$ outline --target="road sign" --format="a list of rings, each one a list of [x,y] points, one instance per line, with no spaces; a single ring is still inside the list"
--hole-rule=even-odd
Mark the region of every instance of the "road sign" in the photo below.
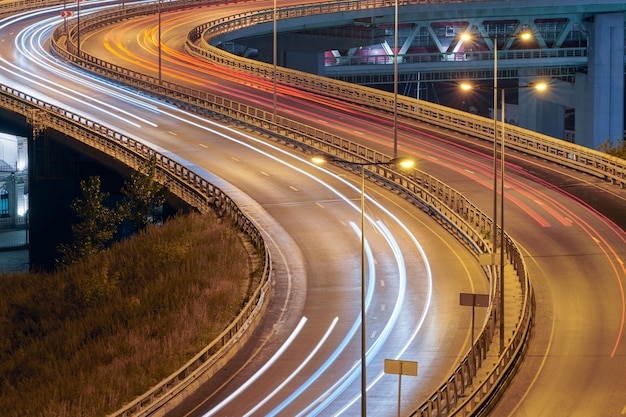
[[[388,359],[384,359],[384,372],[388,374],[397,374],[399,379],[398,380],[398,388],[397,413],[398,417],[400,417],[401,403],[401,385],[402,375],[417,376],[418,362],[412,361],[407,361]]]
[[[490,295],[486,294],[461,293],[460,294],[460,305],[466,306],[481,307],[489,307],[489,296]]]
[[[413,361],[406,361],[389,359],[385,359],[384,364],[384,372],[388,374],[408,375],[413,376],[417,376],[418,363]]]

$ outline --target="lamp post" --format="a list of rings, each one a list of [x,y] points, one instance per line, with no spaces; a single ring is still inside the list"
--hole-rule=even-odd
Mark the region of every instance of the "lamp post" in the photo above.
[[[157,0],[158,16],[158,75],[159,85],[162,85],[162,55],[161,32],[161,1],[163,0]]]
[[[478,38],[489,39],[493,44],[493,59],[494,63],[493,76],[493,108],[494,130],[493,163],[493,211],[492,234],[492,247],[495,255],[497,248],[497,170],[498,165],[497,160],[497,148],[498,120],[497,116],[498,102],[498,37],[491,38],[478,36]],[[503,216],[504,200],[504,89],[502,89],[502,115],[501,172],[501,208],[500,271],[500,286],[499,299],[500,321],[500,353],[504,352],[504,279],[503,275],[504,265],[504,254],[503,250],[504,236]],[[504,40],[517,37],[525,41],[530,40],[533,36],[531,31],[526,28],[520,32],[504,38]],[[466,32],[461,35],[461,42],[469,41],[477,37],[471,33]],[[496,263],[495,258],[492,258],[492,271],[494,277],[496,270]],[[462,89],[467,90],[473,88],[467,84],[462,84]]]
[[[277,49],[277,0],[273,0],[273,59],[272,57],[273,62],[273,121],[276,122],[277,112]]]
[[[338,158],[321,155],[317,155],[312,158],[313,163],[320,164],[327,162],[336,162],[360,168],[361,180],[360,192],[361,196],[360,202],[361,226],[361,416],[364,417],[367,415],[366,411],[367,407],[366,394],[367,385],[366,372],[366,321],[365,308],[366,290],[365,267],[365,166],[393,165],[407,169],[413,167],[416,161],[409,157],[397,157],[385,162],[351,162]]]
[[[501,94],[501,122],[500,169],[500,197],[501,201],[500,212],[500,256],[499,260],[500,270],[499,284],[500,288],[499,302],[500,318],[500,354],[504,351],[504,267],[504,204],[505,156],[505,138],[506,134],[505,129],[505,90],[517,90],[527,88],[533,88],[539,91],[544,91],[548,88],[546,83],[541,82],[518,87],[500,88]],[[494,251],[497,243],[496,235],[497,231],[497,224],[496,220],[497,212],[497,115],[497,88],[494,88],[494,95],[496,98],[494,105],[494,197],[494,206],[493,235],[492,239]],[[463,83],[460,88],[466,91],[473,89],[471,84]],[[495,259],[492,260],[493,271],[495,274]]]
[[[76,0],[77,4],[77,50],[77,54],[80,58],[81,45],[80,32],[80,14],[81,10],[80,3],[84,0]]]
[[[394,25],[394,49],[393,53],[394,65],[394,107],[393,134],[393,157],[397,159],[398,135],[398,103],[397,105],[398,97],[398,0],[395,0]]]

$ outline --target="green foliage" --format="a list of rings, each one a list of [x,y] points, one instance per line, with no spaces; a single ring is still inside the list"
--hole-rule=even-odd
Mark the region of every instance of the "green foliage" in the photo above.
[[[0,324],[3,330],[0,334],[0,409],[4,417],[31,416],[102,416],[112,412],[176,370],[222,331],[238,313],[252,277],[248,267],[249,257],[236,232],[225,222],[219,222],[214,215],[194,215],[170,219],[162,226],[149,225],[139,234],[116,244],[97,254],[90,254],[52,274],[38,273],[3,276],[0,282]]]
[[[114,209],[106,204],[109,194],[101,191],[101,182],[99,177],[91,177],[86,181],[81,181],[80,186],[82,197],[74,200],[71,207],[79,221],[72,226],[74,241],[69,244],[61,244],[58,249],[61,256],[61,264],[71,264],[87,255],[97,253],[106,247],[112,240],[120,223],[125,219],[129,219],[136,231],[143,230],[149,223],[162,224],[162,207],[165,202],[166,186],[160,182],[165,182],[164,178],[158,174],[156,157],[154,155],[145,162],[138,172],[134,172],[129,180],[125,182],[121,191],[126,199]],[[99,283],[106,286],[106,283]]]
[[[604,152],[622,159],[626,159],[626,139],[617,139],[615,146],[610,139],[608,139],[598,147],[598,151]]]
[[[130,181],[126,181],[121,191],[126,197],[126,201],[120,207],[124,216],[129,219],[137,230],[142,230],[148,223],[161,223],[162,221],[160,210],[165,201],[166,186],[160,182],[165,180],[158,174],[156,157],[152,155],[139,170],[131,175]]]
[[[63,244],[58,248],[62,256],[62,263],[70,264],[87,255],[97,253],[104,249],[106,244],[112,239],[121,221],[120,213],[116,209],[108,207],[105,203],[110,194],[101,191],[101,182],[99,177],[94,176],[85,181],[80,181],[80,187],[83,197],[74,199],[71,207],[79,221],[71,227],[75,240],[70,244]]]

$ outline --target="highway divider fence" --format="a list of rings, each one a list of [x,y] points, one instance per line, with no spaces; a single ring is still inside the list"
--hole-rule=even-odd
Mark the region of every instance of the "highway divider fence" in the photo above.
[[[164,101],[200,114],[208,115],[258,132],[288,145],[311,153],[323,151],[348,161],[354,160],[374,162],[387,161],[389,157],[356,143],[285,117],[223,97],[168,82],[112,64],[78,50],[70,29],[70,40],[63,45],[62,39],[67,35],[60,26],[55,32],[52,41],[52,47],[55,53],[95,73],[112,79]],[[490,308],[487,322],[473,347],[451,377],[415,411],[421,416],[451,415],[459,411],[464,416],[464,410],[474,410],[492,397],[494,392],[502,383],[502,379],[517,363],[532,322],[533,298],[531,286],[521,254],[514,243],[505,235],[505,249],[507,258],[516,268],[524,298],[517,330],[508,342],[507,347],[491,377],[483,383],[483,389],[468,393],[467,389],[476,375],[476,365],[481,363],[495,333],[496,310]],[[475,255],[492,250],[482,237],[492,226],[492,220],[459,193],[426,173],[414,169],[409,175],[390,168],[376,166],[365,171],[369,178],[395,190],[437,219],[445,227],[467,244]],[[98,28],[108,23],[100,14],[92,24],[87,20],[84,27]],[[149,393],[141,397],[138,402],[145,402],[154,395]],[[112,12],[110,23],[120,18],[119,14]],[[492,288],[492,295],[497,291]]]
[[[394,94],[379,90],[279,67],[274,71],[273,65],[241,57],[229,53],[211,45],[209,41],[218,42],[222,34],[273,21],[273,10],[261,10],[215,20],[196,27],[189,32],[186,48],[190,54],[215,63],[228,66],[239,71],[269,80],[276,79],[279,83],[365,105],[390,112],[394,111]],[[515,126],[506,124],[504,143],[506,147],[604,179],[623,188],[626,187],[626,161],[611,155]],[[400,95],[397,100],[397,111],[398,115],[452,130],[467,135],[493,142],[495,136],[501,142],[502,136],[500,129],[494,134],[494,120],[439,105]],[[356,6],[347,6],[344,1],[329,4],[294,6],[277,9],[277,19],[291,19],[327,13],[354,11]],[[365,9],[373,5],[366,4],[360,7]]]
[[[147,160],[154,156],[157,162],[157,167],[168,190],[201,212],[214,211],[220,216],[231,220],[237,229],[245,235],[254,248],[260,261],[261,271],[255,290],[249,297],[236,319],[212,342],[179,370],[161,382],[145,395],[130,403],[114,415],[121,416],[148,415],[176,397],[177,393],[197,382],[207,378],[225,365],[236,347],[242,345],[252,332],[246,330],[254,327],[261,318],[267,306],[271,291],[271,264],[270,255],[261,233],[254,224],[239,208],[231,198],[196,172],[145,144],[73,112],[49,104],[5,85],[0,85],[0,106],[25,116],[36,134],[50,128],[73,138],[119,161],[136,170],[140,169]]]

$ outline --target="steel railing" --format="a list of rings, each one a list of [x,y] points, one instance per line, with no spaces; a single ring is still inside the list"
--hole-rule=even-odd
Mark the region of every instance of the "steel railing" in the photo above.
[[[355,143],[293,120],[226,98],[167,82],[111,64],[81,51],[79,57],[67,51],[54,40],[64,37],[63,29],[58,27],[52,43],[55,52],[91,71],[113,79],[178,106],[203,114],[210,114],[231,122],[245,125],[271,137],[305,150],[317,152],[323,150],[346,159],[361,158],[371,161],[385,160],[389,157]],[[459,193],[432,177],[420,171],[415,171],[409,180],[394,171],[379,166],[374,170],[367,170],[368,177],[401,191],[405,196],[437,219],[470,247],[475,255],[491,250],[482,237],[491,227],[491,220]],[[455,374],[451,376],[445,385],[426,401],[428,410],[444,410],[449,409],[467,395],[467,389],[478,369],[469,364],[481,364],[484,353],[493,339],[495,311],[490,310],[489,317],[483,330],[477,339],[475,349],[471,349]],[[524,267],[519,272],[527,305],[531,306],[532,294]],[[505,369],[511,369],[520,355],[503,355],[500,362]],[[517,258],[518,251],[513,250],[511,244],[507,244],[508,258],[517,266],[523,265],[523,261]],[[522,343],[527,337],[514,337],[508,346],[507,353],[511,350],[520,351]],[[531,320],[520,320],[518,334],[525,335],[529,332]],[[480,397],[483,391],[471,393],[470,398]],[[449,388],[451,383],[457,388],[452,396]],[[523,312],[526,317],[532,309],[526,307]],[[441,401],[444,390],[448,398],[445,402]],[[105,21],[99,15],[98,26]],[[69,45],[73,44],[71,37]]]
[[[259,321],[267,305],[271,289],[271,268],[270,255],[260,232],[251,220],[242,212],[234,201],[220,189],[189,168],[147,145],[80,115],[42,101],[7,86],[0,84],[0,106],[25,116],[31,125],[36,126],[39,132],[46,128],[50,128],[69,136],[122,162],[133,169],[139,169],[152,155],[156,158],[159,177],[172,193],[202,212],[213,210],[219,215],[231,219],[236,228],[245,234],[257,252],[260,263],[261,274],[255,290],[249,297],[237,318],[210,344],[178,371],[164,380],[144,396],[130,403],[116,414],[121,416],[138,415],[148,408],[158,407],[200,375],[207,376],[223,366],[232,353],[231,347],[243,342],[251,332],[247,331]]]
[[[53,40],[53,49],[60,55],[92,71],[107,76],[159,98],[202,114],[210,114],[235,123],[244,124],[270,136],[306,150],[324,150],[345,159],[364,158],[369,161],[387,160],[385,156],[358,144],[283,117],[274,117],[271,113],[225,98],[166,82],[160,83],[153,77],[118,67],[81,52],[80,57],[76,57],[75,33],[65,33],[58,28],[54,35],[57,41],[68,35],[67,50]],[[532,289],[521,254],[513,242],[505,235],[507,257],[516,269],[524,296],[517,330],[490,376],[483,384],[482,388],[468,395],[466,391],[475,369],[470,364],[479,363],[493,336],[493,310],[475,345],[456,371],[414,414],[427,416],[457,413],[465,415],[490,398],[506,376],[516,365],[529,333],[532,320],[533,300]],[[368,170],[369,177],[395,189],[403,190],[405,196],[436,218],[469,245],[476,254],[490,250],[482,237],[485,230],[490,230],[491,220],[460,194],[426,174],[415,171],[409,176],[379,166],[374,170]],[[403,113],[417,119],[462,131],[487,140],[494,140],[493,121],[485,118],[489,124],[480,124],[482,118],[472,118],[466,114],[442,107],[409,100],[397,103]],[[615,169],[606,168],[614,161],[606,161],[594,154],[587,154],[577,147],[563,149],[556,139],[550,138],[553,143],[546,145],[533,136],[510,131],[516,127],[510,126],[507,130],[507,146],[530,146],[533,151],[547,151],[551,155],[565,154],[566,159],[578,163],[583,161],[583,166],[590,170],[604,172],[601,176],[623,186],[623,164]],[[393,108],[393,101],[379,91],[314,77],[293,71],[281,69],[275,76],[285,83],[295,82],[304,84],[313,90],[386,109]],[[271,76],[261,63],[223,55],[230,65],[270,78],[274,76],[272,67]],[[100,20],[90,24],[88,19],[82,19],[81,29],[97,27],[129,16],[127,10],[115,17],[97,16]],[[145,399],[153,397],[164,398],[164,392],[150,393]],[[184,177],[185,167],[175,169]],[[180,6],[172,2],[172,8]],[[153,5],[150,12],[157,11]],[[312,85],[308,78],[314,78]],[[180,372],[175,375],[190,374]]]
[[[230,54],[210,45],[207,41],[227,31],[266,22],[273,17],[265,10],[232,17],[231,22],[226,18],[215,20],[196,27],[189,33],[186,47],[189,53],[218,64],[230,66],[231,68],[272,81],[275,75],[278,82],[302,89],[381,109],[391,113],[394,109],[394,95],[387,92],[284,68],[278,67],[275,74],[273,65],[260,62]],[[512,125],[506,125],[505,134],[505,146],[542,159],[604,179],[622,187],[626,187],[626,161],[611,155]],[[398,115],[442,127],[489,141],[494,141],[494,120],[404,96],[399,96],[397,106]],[[317,8],[309,7],[303,9],[308,13],[327,13],[333,7],[321,7]],[[297,14],[291,10],[277,13],[278,17],[287,18]],[[516,51],[516,53],[534,54],[538,51]],[[305,12],[301,12],[296,15],[300,16]]]

